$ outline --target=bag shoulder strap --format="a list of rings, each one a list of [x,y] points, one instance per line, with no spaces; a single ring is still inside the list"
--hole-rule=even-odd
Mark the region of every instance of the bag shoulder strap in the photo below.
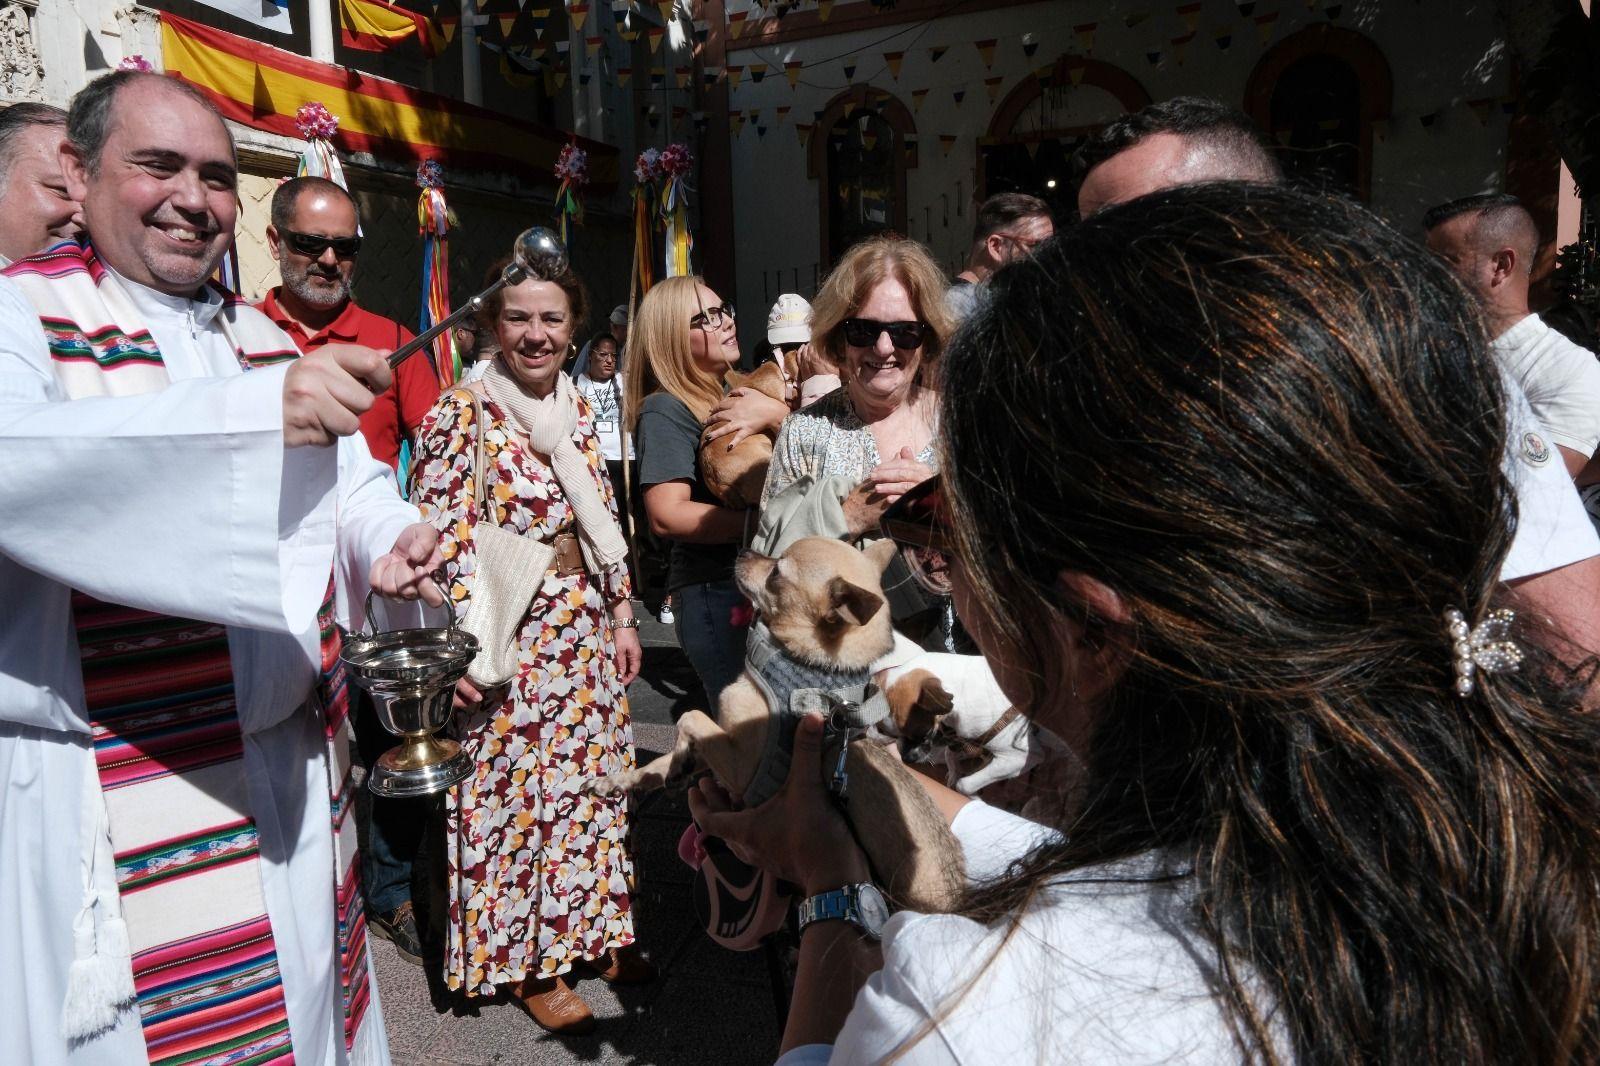
[[[486,454],[487,417],[482,399],[474,389],[463,388],[455,391],[453,395],[458,401],[464,395],[472,410],[475,436],[473,472],[474,482],[474,495],[480,520],[493,513],[488,510],[488,486],[492,473]]]

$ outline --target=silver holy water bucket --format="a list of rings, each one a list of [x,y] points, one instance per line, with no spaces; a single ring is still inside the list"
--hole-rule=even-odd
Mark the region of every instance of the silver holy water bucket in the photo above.
[[[389,731],[402,738],[403,743],[381,756],[369,770],[368,785],[375,794],[385,797],[415,797],[443,791],[472,773],[473,761],[454,740],[435,736],[450,720],[455,687],[477,655],[480,643],[473,635],[459,629],[447,591],[441,586],[450,620],[446,628],[417,628],[379,632],[374,629],[371,592],[367,597],[367,620],[361,632],[351,634],[345,641],[341,658],[352,681],[371,695],[379,721]]]

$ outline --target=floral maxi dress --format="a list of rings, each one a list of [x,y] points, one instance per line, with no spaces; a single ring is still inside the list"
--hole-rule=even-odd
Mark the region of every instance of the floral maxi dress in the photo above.
[[[585,784],[635,766],[628,705],[618,673],[608,605],[631,594],[625,562],[600,576],[547,574],[520,629],[520,663],[505,700],[455,717],[455,733],[475,763],[475,772],[447,795],[448,915],[445,977],[449,989],[492,996],[496,986],[556,975],[634,940],[629,887],[633,867],[626,846],[628,822],[625,799],[594,797]],[[471,533],[478,519],[473,480],[477,429],[470,400],[460,391],[442,397],[420,426],[412,494],[425,519],[439,528],[449,588],[458,615],[468,608],[475,560]],[[499,526],[541,540],[576,529],[573,513],[550,466],[510,430],[501,411],[486,399],[486,462],[493,470],[491,494]],[[613,515],[617,511],[587,404],[581,397],[575,439]]]

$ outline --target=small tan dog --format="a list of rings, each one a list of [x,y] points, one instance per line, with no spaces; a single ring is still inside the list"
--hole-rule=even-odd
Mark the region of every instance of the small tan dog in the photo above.
[[[862,552],[831,538],[803,538],[775,559],[746,552],[735,565],[736,582],[755,604],[762,620],[753,629],[745,673],[722,693],[717,720],[692,710],[679,721],[675,749],[641,768],[595,782],[600,794],[652,789],[686,780],[701,765],[752,808],[776,792],[786,777],[798,711],[837,699],[833,694],[868,691],[869,668],[894,645],[880,574],[895,552],[893,542],[881,541]],[[848,745],[845,761],[847,784],[845,812],[885,894],[900,906],[923,912],[947,911],[966,887],[963,853],[935,804],[914,776],[893,754],[867,740]],[[824,743],[824,771],[831,779],[839,751],[836,739]]]
[[[773,438],[765,434],[753,434],[730,450],[722,439],[702,442],[699,451],[702,479],[711,492],[731,508],[746,509],[759,505],[772,454]],[[796,356],[792,352],[785,355],[783,367],[770,359],[748,375],[730,372],[726,379],[730,390],[741,387],[749,388],[781,401],[788,402],[789,382],[794,381],[797,370]]]

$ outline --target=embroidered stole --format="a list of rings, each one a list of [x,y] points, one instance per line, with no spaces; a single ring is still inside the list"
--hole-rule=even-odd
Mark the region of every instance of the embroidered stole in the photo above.
[[[106,806],[123,914],[130,934],[134,987],[151,1064],[285,1064],[294,1062],[281,979],[260,880],[259,839],[245,784],[243,746],[225,626],[162,616],[74,594],[73,605],[98,772]],[[67,244],[17,262],[5,270],[39,312],[57,380],[70,398],[131,395],[161,390],[170,382],[160,352],[119,280],[101,265],[91,247]],[[369,1000],[366,935],[351,798],[353,778],[343,732],[348,706],[331,583],[317,618],[322,631],[317,697],[323,709],[335,864],[334,891],[345,1048],[352,1049]],[[298,357],[271,322],[229,293],[219,321],[245,371]]]

